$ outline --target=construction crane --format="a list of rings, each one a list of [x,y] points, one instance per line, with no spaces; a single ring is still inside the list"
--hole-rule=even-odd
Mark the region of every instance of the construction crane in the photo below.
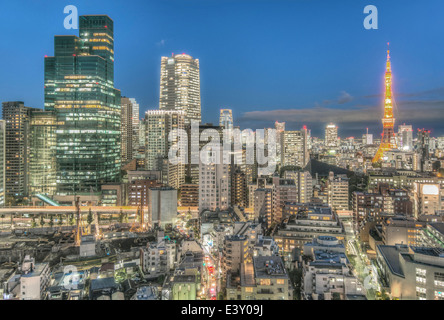
[[[81,221],[80,206],[79,201],[80,197],[77,197],[75,202],[76,214],[76,225],[75,244],[76,246],[80,246],[81,242],[82,230],[81,225]]]

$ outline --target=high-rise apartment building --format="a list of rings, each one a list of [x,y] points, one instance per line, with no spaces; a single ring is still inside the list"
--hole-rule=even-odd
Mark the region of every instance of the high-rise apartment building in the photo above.
[[[407,125],[403,124],[398,126],[398,130],[397,139],[398,137],[397,144],[400,150],[409,151],[413,149],[413,132],[412,125]]]
[[[231,194],[229,170],[229,165],[224,162],[224,153],[222,148],[210,148],[201,150],[201,154],[199,168],[199,212],[206,210],[214,211],[218,208],[221,210],[227,210],[231,203]]]
[[[4,120],[0,120],[0,207],[4,207],[5,205],[5,166],[6,160],[5,162],[6,148],[6,142],[5,138],[6,134],[6,121]]]
[[[302,203],[309,203],[313,195],[312,177],[309,171],[285,171],[284,176],[285,179],[294,179],[297,191],[297,202]]]
[[[338,146],[338,127],[334,124],[329,124],[326,126],[325,133],[325,146],[328,148],[334,148]]]
[[[295,183],[295,180],[291,179],[285,179],[278,176],[274,176],[272,180],[273,182],[273,221],[279,223],[281,222],[282,218],[284,218],[283,214],[283,210],[286,202],[297,202],[297,187]]]
[[[282,166],[298,166],[302,168],[305,167],[309,160],[309,157],[307,141],[307,130],[305,127],[299,131],[284,131],[282,137],[282,141],[281,162]]]
[[[185,54],[174,54],[170,57],[161,57],[161,64],[160,89],[160,99],[159,106],[160,110],[177,111],[183,111],[185,114],[185,124],[188,125],[193,120],[201,121],[201,108],[200,85],[200,81],[199,60]]]
[[[221,109],[220,112],[219,125],[225,129],[232,130],[233,130],[233,126],[234,124],[233,120],[232,111],[231,109]]]
[[[327,182],[328,199],[328,203],[332,208],[334,210],[349,210],[349,179],[345,177],[335,177],[332,171],[329,174],[329,178]]]
[[[254,192],[254,219],[265,222],[266,226],[270,227],[273,221],[273,188],[257,188]]]
[[[232,205],[237,205],[243,208],[248,207],[248,196],[247,198],[248,191],[247,187],[246,174],[239,169],[240,168],[235,168],[231,174],[231,201]]]
[[[134,118],[133,114],[134,110],[133,102],[130,98],[122,97],[121,100],[121,151],[122,165],[123,165],[132,160],[133,156],[136,139],[138,140],[138,137],[136,133],[133,120]]]
[[[45,57],[45,111],[55,111],[57,120],[56,141],[57,185],[59,194],[72,194],[82,192],[99,191],[102,184],[119,181],[121,164],[120,157],[120,91],[114,88],[114,31],[113,20],[105,15],[88,15],[79,17],[79,37],[73,35],[67,36],[54,36],[54,57]]]
[[[6,205],[13,205],[28,195],[29,173],[29,131],[31,111],[39,109],[25,107],[23,102],[19,101],[12,102],[3,102],[2,109],[3,120],[5,120],[5,185]]]
[[[168,160],[168,152],[177,139],[169,143],[169,135],[176,130],[184,130],[184,125],[185,113],[181,111],[153,110],[148,110],[145,115],[146,143],[146,152],[147,170],[155,170],[162,171],[162,182],[169,185],[174,188],[179,189],[181,185],[185,183],[185,164],[183,160],[176,164]],[[187,146],[183,145],[181,150],[186,150]]]

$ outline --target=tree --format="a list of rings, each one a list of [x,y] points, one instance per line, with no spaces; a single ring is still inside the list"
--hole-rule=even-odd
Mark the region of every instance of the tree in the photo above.
[[[336,292],[333,292],[332,296],[332,300],[341,300],[341,298],[340,293]]]
[[[35,216],[33,216],[32,219],[31,227],[33,228],[37,227],[35,226],[37,225]]]
[[[62,214],[58,215],[58,225],[61,226],[62,226],[63,222],[62,220],[63,216],[61,215]]]
[[[87,224],[90,225],[91,225],[91,224],[93,221],[93,217],[92,212],[90,207],[89,212],[87,218]]]
[[[123,223],[124,219],[124,215],[122,209],[120,209],[119,218],[119,223]]]
[[[69,225],[71,226],[73,225],[75,221],[74,220],[74,215],[72,214],[70,214],[68,220]]]
[[[53,215],[50,215],[50,218],[49,225],[52,229],[54,224],[53,218]]]
[[[45,224],[44,218],[42,214],[40,217],[40,225],[42,228]]]

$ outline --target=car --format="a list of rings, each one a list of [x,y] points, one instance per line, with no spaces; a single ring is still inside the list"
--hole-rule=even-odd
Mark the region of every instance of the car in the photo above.
[[[210,299],[211,300],[217,300],[216,295],[212,295]]]

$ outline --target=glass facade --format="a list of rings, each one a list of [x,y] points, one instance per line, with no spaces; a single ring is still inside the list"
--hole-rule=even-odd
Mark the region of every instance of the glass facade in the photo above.
[[[37,194],[54,195],[56,191],[56,158],[55,154],[56,142],[56,120],[55,113],[51,111],[33,111],[31,113],[29,141],[30,147],[29,167],[30,175],[29,181],[30,181],[29,191],[31,195]]]
[[[113,21],[105,14],[95,16],[79,16],[79,36],[55,36],[55,42],[54,57],[45,57],[45,111],[55,111],[56,119],[56,159],[57,169],[56,173],[57,193],[61,195],[94,191],[99,191],[102,184],[119,181],[120,166],[120,91],[114,88],[114,58]]]

